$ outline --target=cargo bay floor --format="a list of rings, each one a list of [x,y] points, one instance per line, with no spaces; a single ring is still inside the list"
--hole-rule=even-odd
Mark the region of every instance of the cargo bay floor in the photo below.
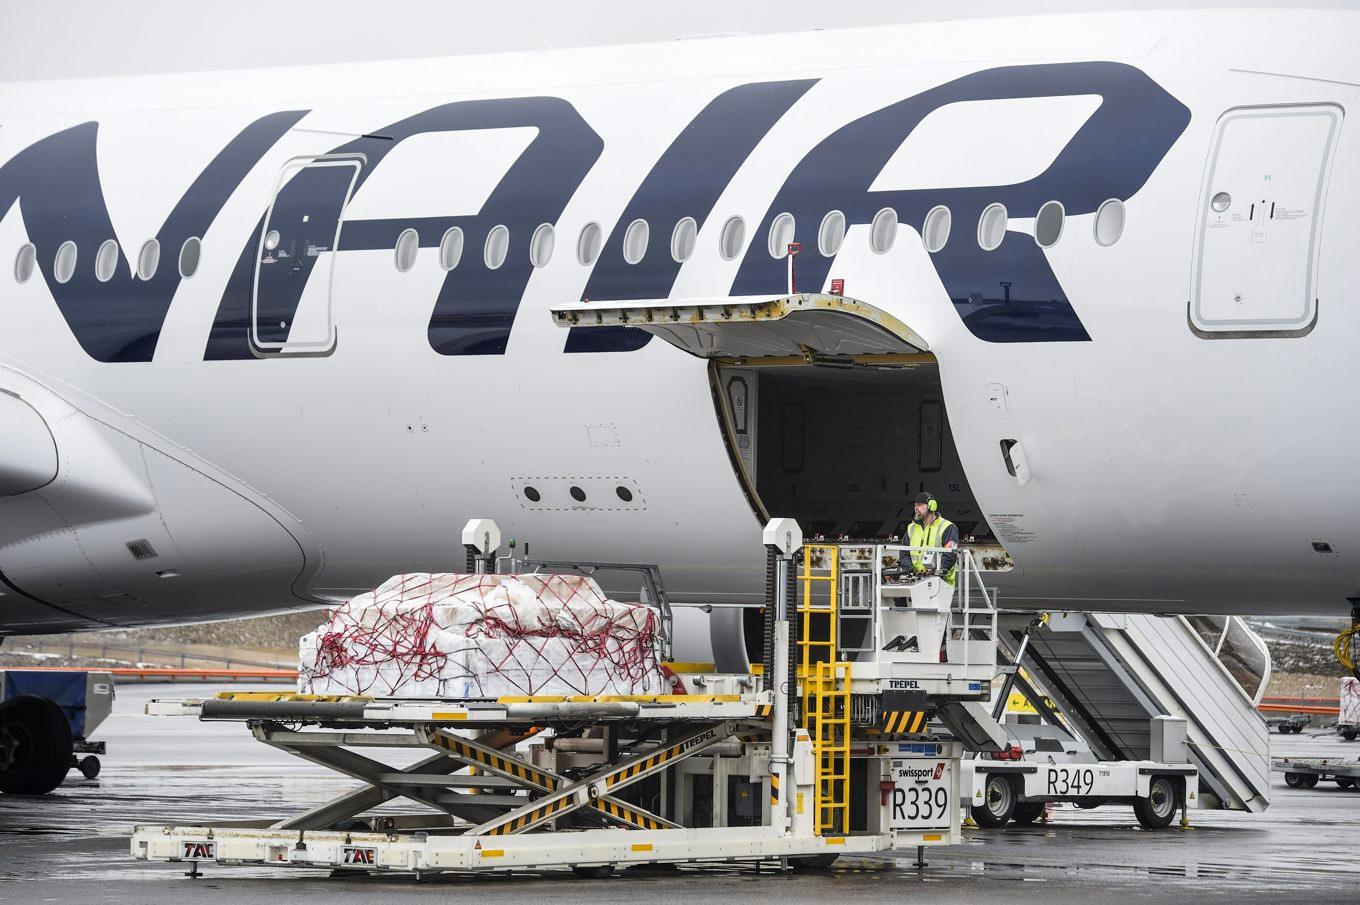
[[[346,786],[335,775],[259,744],[235,724],[203,724],[141,715],[148,697],[198,696],[216,687],[124,685],[100,734],[110,747],[102,776],[91,782],[76,777],[44,800],[0,796],[0,902],[272,903],[292,899],[328,902],[470,901],[486,895],[570,903],[630,902],[645,899],[665,905],[739,897],[755,903],[853,898],[858,903],[901,900],[1056,905],[1117,895],[1131,900],[1182,904],[1190,896],[1237,902],[1354,902],[1360,891],[1360,792],[1343,792],[1330,783],[1315,789],[1290,789],[1275,775],[1270,809],[1262,815],[1192,811],[1193,830],[1139,831],[1130,808],[1111,807],[1089,812],[1060,808],[1049,825],[965,832],[965,845],[929,851],[925,870],[914,870],[911,858],[844,861],[823,875],[789,874],[751,868],[626,872],[604,881],[579,880],[564,872],[529,873],[508,877],[444,875],[417,882],[409,877],[330,879],[324,873],[293,869],[207,868],[201,880],[184,879],[184,865],[138,863],[128,855],[128,836],[134,823],[184,823],[286,813],[332,797]],[[1360,743],[1346,743],[1332,733],[1310,730],[1301,735],[1271,736],[1274,755],[1360,758]]]

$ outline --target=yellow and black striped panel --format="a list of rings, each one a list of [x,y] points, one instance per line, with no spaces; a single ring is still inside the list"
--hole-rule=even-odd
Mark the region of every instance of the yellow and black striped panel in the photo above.
[[[778,807],[780,804],[780,776],[776,774],[771,774],[769,778],[770,784],[770,803],[772,807]]]
[[[630,765],[622,770],[606,778],[606,785],[611,787],[616,784],[625,782],[648,770],[652,769],[668,761],[681,753],[684,745],[676,744],[655,753]]]
[[[592,800],[591,807],[633,828],[650,830],[663,829],[671,825],[658,820],[652,815],[634,809],[612,798]]]
[[[774,708],[772,704],[761,704],[756,706],[756,717],[763,720],[772,718]]]
[[[929,714],[925,711],[884,711],[881,720],[881,729],[884,734],[917,734],[925,731]]]
[[[547,803],[522,814],[512,820],[495,827],[488,832],[489,835],[507,835],[519,832],[547,819],[558,813],[572,808],[575,803],[574,797],[568,796]]]
[[[438,744],[461,759],[467,760],[511,778],[519,779],[547,791],[555,791],[558,786],[557,778],[525,763],[516,758],[489,753],[466,743],[461,739],[440,734],[436,739]]]

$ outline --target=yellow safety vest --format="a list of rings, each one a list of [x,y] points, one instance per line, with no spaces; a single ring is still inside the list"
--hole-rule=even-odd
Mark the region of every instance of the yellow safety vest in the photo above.
[[[944,533],[953,524],[937,513],[933,522],[928,526],[914,520],[909,524],[907,535],[908,545],[914,547],[942,547]],[[925,557],[933,555],[914,549],[911,553],[913,566],[919,571],[925,571]],[[957,559],[946,575],[942,576],[945,582],[954,587],[956,581]]]

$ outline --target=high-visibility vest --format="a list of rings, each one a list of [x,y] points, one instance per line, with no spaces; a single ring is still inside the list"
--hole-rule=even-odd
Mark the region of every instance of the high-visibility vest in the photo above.
[[[934,521],[928,526],[916,521],[911,522],[908,527],[908,545],[912,547],[942,547],[945,532],[953,524],[937,513]],[[926,556],[939,556],[917,550],[911,550],[912,564],[919,571],[924,571]],[[942,578],[945,582],[953,586],[956,580],[957,561]]]

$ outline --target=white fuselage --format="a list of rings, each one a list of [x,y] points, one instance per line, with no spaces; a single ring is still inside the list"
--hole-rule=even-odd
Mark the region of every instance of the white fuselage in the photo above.
[[[1233,12],[1094,15],[952,23],[537,54],[7,87],[0,103],[0,390],[22,400],[23,442],[1,443],[0,633],[174,621],[280,609],[352,593],[404,570],[456,570],[463,561],[457,531],[469,517],[492,517],[535,556],[659,563],[677,600],[749,602],[762,592],[760,529],[725,446],[705,363],[656,339],[630,351],[573,351],[547,309],[587,298],[635,299],[781,295],[784,265],[766,251],[768,229],[787,201],[813,291],[841,291],[893,315],[929,343],[967,488],[1016,566],[994,577],[1005,605],[1156,612],[1340,612],[1360,590],[1360,484],[1347,479],[1360,428],[1343,392],[1356,383],[1360,311],[1349,296],[1360,277],[1360,136],[1344,123],[1360,101],[1359,18],[1346,12]],[[271,203],[289,160],[357,160],[339,241],[304,235],[313,263],[294,317],[253,296],[258,267],[288,265],[263,245]],[[697,219],[694,254],[682,263],[619,261],[635,206],[649,210],[649,252],[667,254],[678,216]],[[1067,208],[1056,243],[1036,246],[1034,202],[1050,196]],[[949,243],[937,254],[923,247],[919,211],[951,207]],[[1004,245],[980,251],[979,214],[993,201],[1009,208]],[[1098,242],[1095,204],[1104,196],[1124,203],[1123,229],[1109,245]],[[511,222],[506,264],[490,269],[484,242],[497,209]],[[288,110],[245,154],[212,171],[213,161],[254,124]],[[843,209],[850,224],[835,255],[817,248],[822,213]],[[525,266],[535,222],[552,224],[555,248],[544,266]],[[883,206],[899,209],[890,249],[875,252],[869,219]],[[1033,477],[1023,485],[1008,472],[999,444],[1017,439]],[[104,217],[119,252],[109,281],[95,273]],[[440,240],[456,224],[467,238],[457,267],[442,268]],[[599,260],[578,260],[578,235],[592,221],[603,228]],[[201,238],[201,263],[188,279],[174,273],[186,238]],[[394,246],[407,227],[420,234],[413,267],[400,271]],[[135,277],[144,240],[160,238],[157,273]],[[722,255],[724,224],[739,215],[745,224],[735,258]],[[37,269],[21,284],[9,263],[32,241]],[[74,276],[61,283],[63,230],[77,243]],[[93,147],[98,180],[82,182],[81,147]],[[57,453],[49,475],[42,445],[45,425]],[[1225,212],[1205,206],[1221,190],[1233,195]],[[1025,296],[1033,280],[1064,295]]]

